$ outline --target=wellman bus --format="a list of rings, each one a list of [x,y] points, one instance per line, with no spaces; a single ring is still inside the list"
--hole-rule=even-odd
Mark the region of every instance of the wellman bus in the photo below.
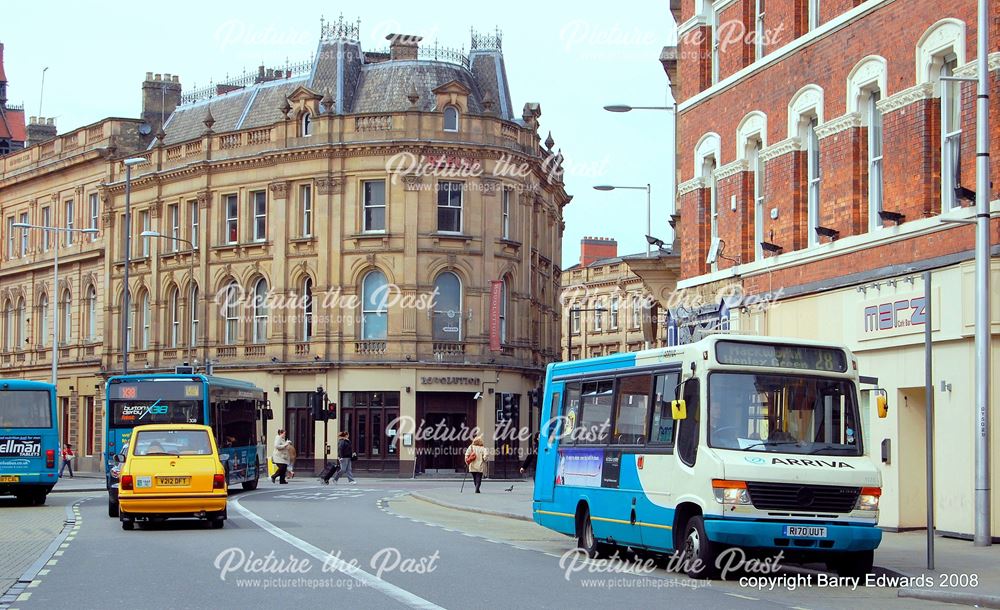
[[[106,480],[109,495],[108,516],[118,517],[116,481],[112,475],[113,458],[128,445],[133,427],[144,424],[176,423],[209,425],[213,430],[226,471],[228,485],[240,483],[245,490],[256,489],[261,472],[266,472],[266,422],[272,416],[266,405],[266,396],[262,389],[248,382],[198,374],[140,374],[109,377],[106,388],[105,436],[106,442],[105,460]]]
[[[882,532],[876,527],[881,484],[877,467],[866,453],[859,410],[857,359],[845,348],[801,340],[715,335],[692,344],[551,364],[546,372],[541,435],[533,503],[535,522],[578,539],[578,546],[592,556],[611,553],[617,545],[668,553],[679,550],[684,570],[692,577],[713,578],[720,574],[719,553],[738,546],[749,556],[767,555],[797,561],[822,561],[843,576],[870,572]],[[884,395],[877,399],[879,417],[885,417]]]
[[[12,494],[22,503],[41,505],[59,478],[60,444],[57,426],[55,386],[42,382],[8,379],[0,379],[0,495]]]

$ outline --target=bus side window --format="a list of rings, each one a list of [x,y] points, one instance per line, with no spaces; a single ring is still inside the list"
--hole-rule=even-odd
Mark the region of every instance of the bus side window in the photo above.
[[[560,417],[557,423],[558,436],[560,445],[575,443],[577,436],[574,431],[579,423],[581,392],[581,383],[567,383],[565,391],[565,404]]]
[[[659,374],[655,378],[653,410],[649,438],[651,443],[673,445],[675,439],[676,423],[672,416],[671,403],[676,397],[676,392],[679,374],[675,372],[671,373]]]
[[[584,443],[590,443],[603,444],[608,442],[611,429],[611,420],[613,401],[613,388],[614,384],[612,380],[583,383],[583,391],[581,395],[583,412],[578,419],[577,440]]]
[[[645,427],[646,427],[649,399],[649,395],[652,379],[650,375],[633,376],[623,377],[618,380],[614,434],[612,438],[612,444],[645,444],[647,439]]]
[[[687,418],[679,423],[680,427],[677,439],[677,449],[679,457],[686,465],[691,466],[695,464],[699,439],[700,412],[699,405],[699,381],[696,377],[686,381],[683,385],[683,397],[686,402]]]
[[[546,436],[548,446],[551,447],[559,436],[561,429],[560,420],[561,392],[553,392],[550,405],[549,419],[542,429],[542,433]]]

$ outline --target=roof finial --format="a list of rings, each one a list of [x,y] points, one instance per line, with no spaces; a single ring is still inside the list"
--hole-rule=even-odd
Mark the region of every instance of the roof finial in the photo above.
[[[410,92],[407,94],[407,98],[411,104],[411,108],[415,109],[420,96],[416,89],[414,84],[411,82]]]
[[[211,112],[211,105],[209,105],[207,109],[205,119],[202,121],[206,128],[206,133],[211,133],[213,125],[215,124],[215,120]]]
[[[548,135],[544,143],[546,147],[549,151],[551,151],[555,143],[551,133],[551,131],[549,131]]]

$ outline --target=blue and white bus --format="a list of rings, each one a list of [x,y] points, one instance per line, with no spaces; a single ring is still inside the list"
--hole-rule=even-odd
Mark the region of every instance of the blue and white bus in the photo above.
[[[578,546],[594,557],[620,546],[682,553],[681,567],[692,577],[718,577],[720,553],[731,547],[743,548],[748,556],[766,554],[794,561],[822,561],[842,575],[869,573],[882,533],[876,526],[882,482],[875,464],[866,453],[859,410],[857,360],[846,348],[793,339],[714,335],[692,344],[553,364],[547,369],[533,507],[535,522],[578,539]],[[884,416],[884,400],[879,399],[879,416]]]
[[[106,388],[105,434],[106,443],[105,458],[106,481],[109,494],[109,516],[117,516],[117,487],[112,475],[115,454],[122,452],[129,442],[133,427],[144,424],[173,423],[205,424],[211,426],[225,464],[228,485],[241,484],[244,490],[256,489],[262,472],[266,473],[266,421],[271,418],[271,411],[267,408],[266,395],[262,389],[248,382],[198,374],[139,374],[109,377]]]
[[[59,479],[60,444],[57,426],[55,386],[42,382],[8,379],[0,379],[0,495],[14,495],[22,503],[40,505]]]

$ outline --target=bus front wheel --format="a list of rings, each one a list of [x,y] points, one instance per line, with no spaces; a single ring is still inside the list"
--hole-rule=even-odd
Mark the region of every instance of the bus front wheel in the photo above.
[[[874,550],[846,553],[842,556],[827,562],[827,566],[829,570],[834,571],[840,576],[847,577],[863,577],[872,571],[874,559]]]
[[[704,521],[702,515],[695,515],[688,520],[684,530],[683,553],[683,569],[689,577],[697,579],[710,579],[718,577],[719,571],[716,560],[718,556],[718,549],[716,544],[709,540],[704,528]]]

